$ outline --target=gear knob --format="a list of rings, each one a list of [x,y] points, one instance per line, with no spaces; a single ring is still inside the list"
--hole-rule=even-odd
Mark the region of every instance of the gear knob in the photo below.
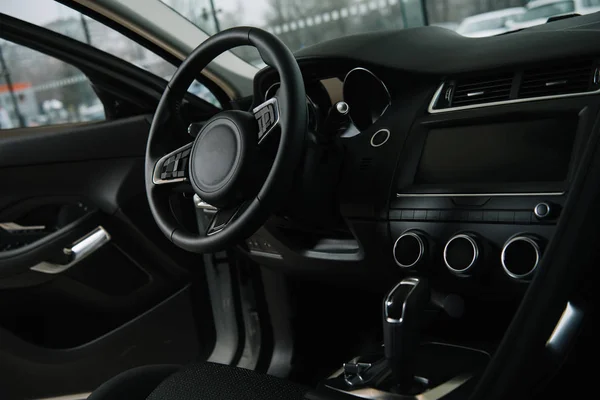
[[[410,392],[414,382],[416,358],[420,340],[420,325],[421,317],[430,299],[430,291],[428,281],[424,278],[408,278],[403,280],[392,289],[384,299],[383,312],[383,324],[385,355],[400,391]]]

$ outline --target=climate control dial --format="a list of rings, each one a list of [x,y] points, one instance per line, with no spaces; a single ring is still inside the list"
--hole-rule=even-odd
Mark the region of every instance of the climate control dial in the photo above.
[[[425,236],[417,231],[409,230],[411,231],[404,232],[395,242],[393,250],[393,254],[396,264],[402,268],[412,268],[417,266],[424,261],[426,253],[426,244],[427,242]]]
[[[471,274],[478,263],[481,251],[477,240],[473,234],[462,233],[456,235],[449,239],[444,248],[443,257],[446,267],[453,273],[457,275],[466,276]]]
[[[529,278],[536,270],[542,255],[542,248],[541,241],[532,235],[522,234],[524,235],[518,235],[510,239],[504,244],[501,255],[501,262],[504,270],[508,276],[514,279],[521,280]]]

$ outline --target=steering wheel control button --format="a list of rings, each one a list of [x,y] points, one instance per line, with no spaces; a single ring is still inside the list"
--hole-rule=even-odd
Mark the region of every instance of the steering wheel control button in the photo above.
[[[253,109],[253,113],[258,124],[258,142],[260,143],[275,127],[279,122],[279,110],[277,100],[278,99],[274,97],[266,101]]]
[[[548,219],[552,217],[553,207],[551,207],[550,203],[544,202],[542,202],[537,204],[534,208],[534,213],[536,217],[540,220]]]
[[[472,235],[466,234],[457,234],[450,239],[446,244],[444,249],[443,256],[444,262],[447,268],[453,273],[457,275],[465,276],[469,275],[476,266],[480,256],[480,251],[478,243]]]
[[[395,242],[393,250],[393,254],[396,264],[402,268],[412,268],[417,266],[424,259],[426,252],[426,240],[420,233],[413,231],[407,231],[400,236]]]
[[[180,182],[186,180],[186,173],[188,169],[189,161],[191,150],[191,144],[189,144],[168,154],[160,159],[156,164],[155,170],[153,176],[153,184],[160,184]]]
[[[375,132],[371,138],[370,143],[372,147],[379,147],[383,145],[389,140],[390,136],[390,131],[387,129],[381,129],[376,132]]]
[[[504,270],[508,276],[514,279],[521,280],[529,278],[536,270],[541,257],[541,250],[540,241],[532,236],[528,235],[518,235],[507,241],[503,247],[501,254],[501,262]]]

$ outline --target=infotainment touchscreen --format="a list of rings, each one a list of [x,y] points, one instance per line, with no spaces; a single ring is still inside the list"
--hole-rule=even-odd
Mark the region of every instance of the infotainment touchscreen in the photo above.
[[[414,184],[494,184],[528,182],[560,182],[566,180],[577,127],[577,117],[572,118],[547,119],[454,127],[429,130],[415,178]]]

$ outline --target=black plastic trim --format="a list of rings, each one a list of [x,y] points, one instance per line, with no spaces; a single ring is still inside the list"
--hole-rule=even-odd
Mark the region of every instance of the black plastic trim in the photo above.
[[[147,136],[150,127],[146,115],[117,120],[93,123],[53,125],[33,128],[22,128],[0,131],[0,168],[61,162],[84,161],[103,159],[131,157],[143,157]]]
[[[373,63],[403,71],[440,76],[491,70],[527,63],[541,63],[548,61],[597,54],[598,50],[594,43],[600,29],[600,14],[595,13],[545,24],[506,35],[478,38],[470,38],[448,29],[434,26],[429,26],[400,30],[386,30],[342,37],[303,48],[295,53],[298,59],[320,60],[324,63],[345,59],[348,63]]]
[[[194,361],[199,351],[194,323],[191,317],[190,287],[186,286],[159,304],[133,320],[97,339],[79,347],[61,350],[46,349],[25,342],[0,327],[0,357],[3,361],[0,367],[3,382],[0,391],[2,398],[46,398],[65,394],[65,380],[69,381],[69,392],[74,393],[83,393],[92,391],[103,382],[126,369],[159,362],[169,364],[183,364]],[[135,338],[134,346],[131,338]]]

